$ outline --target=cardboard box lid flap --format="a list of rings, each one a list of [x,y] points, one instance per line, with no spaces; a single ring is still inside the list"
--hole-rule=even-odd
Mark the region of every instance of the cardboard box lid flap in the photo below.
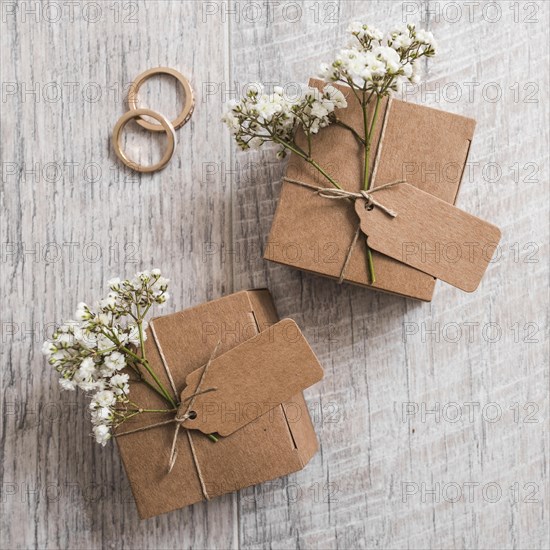
[[[192,415],[181,424],[186,428],[198,430],[206,434],[217,433],[223,436],[228,436],[294,396],[323,378],[323,371],[315,355],[294,321],[286,319],[212,360],[204,374],[205,365],[186,376],[186,386],[181,395],[181,415]]]

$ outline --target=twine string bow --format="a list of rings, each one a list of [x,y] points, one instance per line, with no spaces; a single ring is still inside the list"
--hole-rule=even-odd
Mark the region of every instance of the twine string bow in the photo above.
[[[405,183],[405,180],[398,180],[374,188],[369,190],[363,190],[355,192],[337,188],[329,188],[317,186],[298,180],[285,177],[284,180],[290,183],[314,190],[318,196],[328,199],[337,200],[345,199],[346,200],[352,200],[365,199],[365,208],[372,207],[377,207],[387,215],[393,218],[397,217],[397,213],[376,200],[372,196],[375,192],[392,187],[401,183]],[[342,283],[349,263],[351,259],[352,253],[361,231],[361,224],[358,225],[352,241],[347,251],[344,263],[340,272],[338,280],[338,284]]]
[[[116,437],[120,437],[134,433],[145,431],[160,426],[171,424],[176,424],[172,440],[168,466],[168,473],[171,472],[176,462],[178,454],[178,437],[180,429],[184,429],[188,439],[193,460],[194,465],[200,482],[202,493],[207,501],[209,497],[196,452],[191,433],[191,429],[183,425],[185,421],[196,417],[196,413],[192,408],[195,400],[197,396],[217,390],[215,387],[205,389],[201,389],[206,374],[216,354],[221,342],[219,340],[213,351],[200,376],[198,384],[193,394],[181,401],[174,418],[118,433],[117,432]],[[153,321],[150,324],[151,332],[155,341],[160,357],[173,391],[177,399],[178,393],[172,375],[156,334]]]

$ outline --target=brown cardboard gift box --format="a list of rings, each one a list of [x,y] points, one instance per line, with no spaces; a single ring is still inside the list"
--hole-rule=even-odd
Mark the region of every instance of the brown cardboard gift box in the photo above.
[[[214,386],[217,390],[194,397],[195,419],[187,419],[176,437],[177,452],[172,471],[168,471],[171,447],[174,440],[175,423],[170,423],[135,432],[143,427],[175,418],[173,413],[143,413],[125,422],[117,431],[117,441],[141,519],[147,518],[300,470],[317,451],[318,445],[302,390],[322,377],[322,368],[295,323],[290,320],[279,321],[269,293],[266,289],[239,292],[187,310],[154,319],[150,325],[146,342],[146,355],[152,368],[165,386],[170,387],[169,373],[181,398],[196,393],[205,364],[211,362],[204,376],[206,386]],[[167,408],[162,399],[143,383],[133,382],[130,389],[130,398],[144,409]],[[215,443],[204,434],[214,432],[221,436]],[[134,431],[120,437],[126,431]]]
[[[402,180],[451,204],[455,203],[466,163],[475,125],[473,119],[394,99],[385,99],[380,107],[370,157],[373,188],[398,180]],[[347,201],[327,200],[308,189],[284,180],[264,256],[269,260],[329,277],[339,278],[358,223],[353,204]],[[367,251],[364,238],[359,238],[343,275],[344,281],[426,301],[431,301],[436,279],[428,274],[374,251],[373,256],[377,282],[370,284],[367,263]],[[333,123],[313,137],[312,157],[348,191],[361,191],[363,164],[362,147],[349,130]],[[292,153],[285,177],[318,186],[332,187],[309,163]],[[352,127],[361,135],[363,131],[362,109],[349,88],[338,86],[347,98],[348,108],[337,110],[337,117]],[[327,83],[312,79],[309,84],[322,90]],[[299,131],[296,139],[299,145],[306,147],[304,133]],[[372,106],[369,119],[374,115]]]

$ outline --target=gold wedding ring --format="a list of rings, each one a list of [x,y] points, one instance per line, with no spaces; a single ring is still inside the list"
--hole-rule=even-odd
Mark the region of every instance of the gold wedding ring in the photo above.
[[[114,129],[112,142],[117,157],[128,167],[139,172],[150,173],[164,168],[173,156],[176,141],[175,130],[184,125],[190,118],[194,109],[194,98],[193,91],[187,79],[180,73],[173,69],[165,67],[158,67],[143,72],[135,79],[129,89],[127,101],[130,110],[121,117],[117,122]],[[185,101],[182,110],[172,123],[165,116],[152,110],[138,107],[138,92],[143,83],[148,79],[157,74],[167,74],[177,79],[184,89]],[[161,160],[152,166],[143,166],[129,159],[122,149],[121,144],[121,134],[126,124],[134,118],[138,124],[149,131],[156,132],[165,131],[168,137],[168,146]],[[153,118],[158,124],[144,120],[144,115]]]
[[[182,74],[175,70],[167,67],[158,67],[146,71],[137,76],[130,87],[127,98],[130,111],[138,110],[138,93],[140,88],[144,82],[153,76],[160,74],[166,74],[172,76],[180,83],[183,88],[185,97],[184,105],[180,113],[172,123],[174,129],[179,129],[188,121],[192,114],[194,107],[194,98],[192,89],[188,81]],[[143,127],[150,131],[157,132],[164,131],[161,125],[152,123],[140,118],[135,121]]]
[[[116,155],[125,165],[134,170],[143,173],[151,173],[160,170],[166,166],[172,157],[175,149],[176,137],[174,126],[168,119],[159,113],[148,109],[137,109],[126,112],[117,122],[113,131],[113,145]],[[168,139],[168,146],[163,156],[159,162],[153,165],[147,166],[141,165],[129,159],[121,147],[121,135],[124,128],[130,120],[135,119],[139,124],[141,116],[147,116],[151,117],[159,122],[158,128],[162,131],[166,132]]]

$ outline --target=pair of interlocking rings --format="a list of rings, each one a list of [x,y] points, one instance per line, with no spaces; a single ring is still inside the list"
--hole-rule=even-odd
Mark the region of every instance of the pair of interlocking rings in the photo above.
[[[176,142],[175,130],[181,128],[191,117],[194,107],[194,100],[193,91],[187,79],[180,73],[174,69],[163,67],[158,67],[143,72],[135,79],[130,87],[127,98],[129,109],[117,122],[114,128],[112,142],[117,157],[128,167],[138,172],[149,173],[160,170],[166,166],[174,154]],[[183,109],[174,121],[170,121],[163,115],[150,109],[138,107],[138,92],[143,83],[148,79],[157,74],[167,74],[176,78],[183,87],[185,98]],[[139,125],[152,132],[166,132],[168,139],[167,149],[159,162],[153,165],[145,166],[131,160],[121,148],[121,138],[122,132],[127,123],[133,118]],[[144,116],[153,118],[158,124],[144,120]]]

